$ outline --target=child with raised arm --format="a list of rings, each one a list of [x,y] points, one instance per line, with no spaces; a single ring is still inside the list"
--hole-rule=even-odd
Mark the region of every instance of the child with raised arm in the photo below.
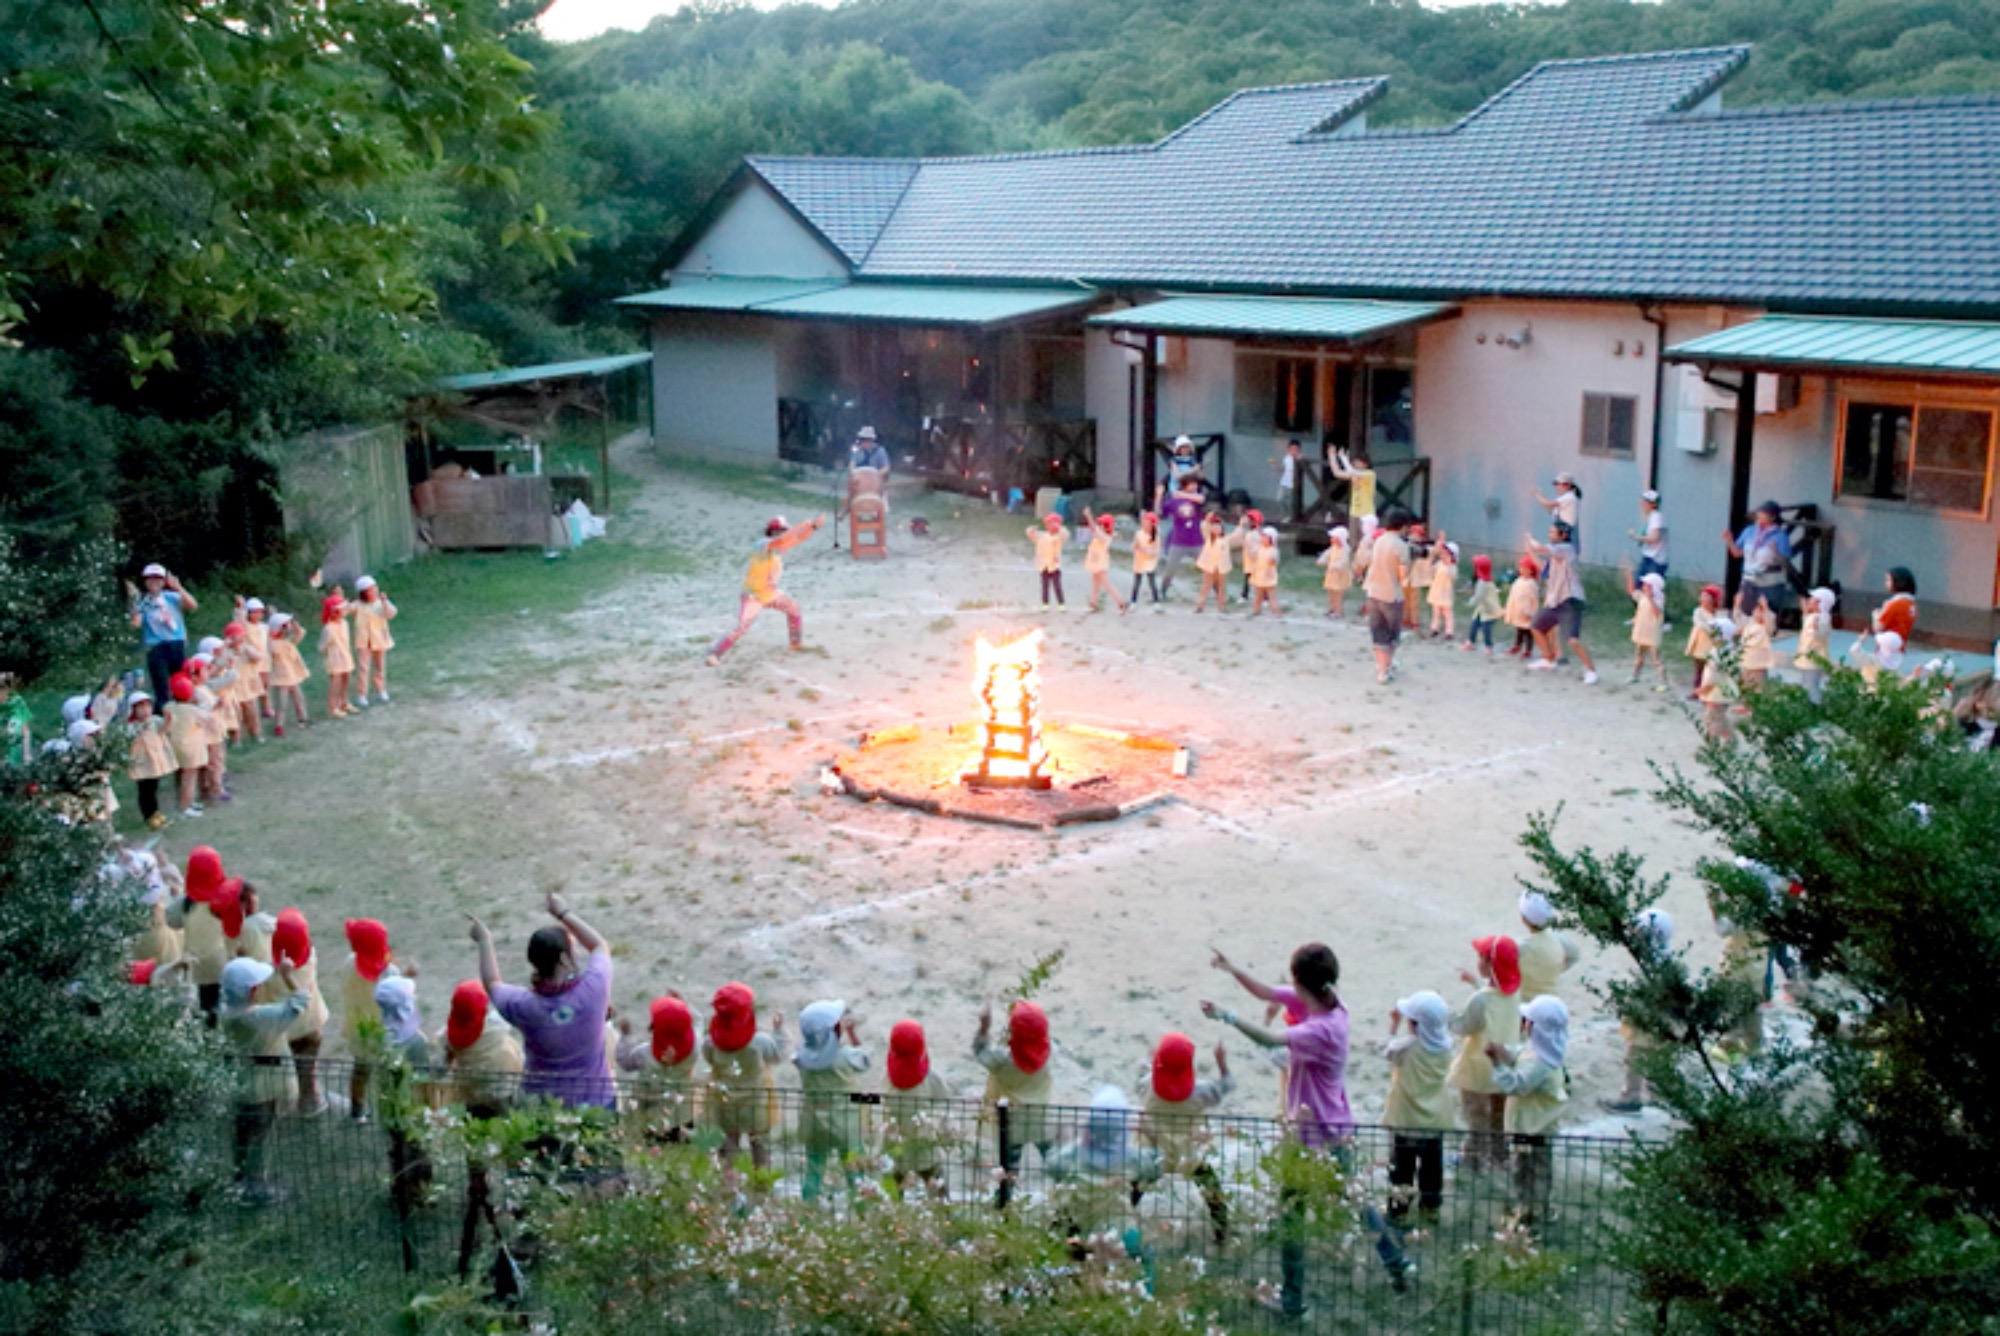
[[[1201,1192],[1211,1218],[1214,1240],[1219,1247],[1227,1242],[1229,1214],[1220,1181],[1204,1153],[1208,1137],[1205,1112],[1220,1105],[1234,1087],[1224,1044],[1218,1042],[1213,1052],[1218,1077],[1215,1081],[1197,1080],[1195,1041],[1183,1034],[1171,1031],[1157,1043],[1146,1077],[1148,1091],[1139,1125],[1139,1141],[1157,1153],[1161,1174],[1185,1174]],[[1134,1184],[1133,1205],[1137,1205],[1144,1188]]]
[[[269,696],[274,724],[274,736],[283,738],[285,705],[289,701],[297,724],[307,727],[310,723],[302,691],[303,684],[311,675],[298,648],[304,638],[303,628],[291,614],[279,612],[272,615],[268,640],[269,660]]]
[[[1400,1225],[1407,1218],[1413,1195],[1421,1219],[1435,1219],[1441,1206],[1444,1162],[1444,1133],[1456,1126],[1446,1079],[1451,1058],[1448,1006],[1436,992],[1419,991],[1397,1001],[1390,1013],[1390,1039],[1383,1052],[1391,1066],[1391,1080],[1382,1123],[1393,1130],[1390,1220]],[[1398,1034],[1407,1022],[1409,1034]]]
[[[1328,546],[1318,559],[1318,563],[1324,568],[1323,587],[1327,595],[1327,618],[1337,620],[1343,617],[1345,597],[1352,584],[1354,558],[1349,546],[1349,531],[1347,525],[1335,525],[1328,529]]]
[[[1526,1043],[1517,1049],[1489,1043],[1486,1052],[1493,1065],[1494,1085],[1507,1096],[1506,1130],[1514,1142],[1514,1197],[1520,1223],[1533,1228],[1547,1219],[1554,1161],[1548,1138],[1561,1119],[1568,1099],[1568,1077],[1565,1066],[1569,1021],[1567,1009],[1559,999],[1546,994],[1526,1003],[1520,1010]]]
[[[1265,520],[1261,510],[1251,508],[1246,510],[1229,536],[1229,543],[1241,568],[1242,578],[1239,596],[1243,602],[1251,599],[1251,564]]]
[[[1515,633],[1514,642],[1507,652],[1507,656],[1527,658],[1534,650],[1535,640],[1532,628],[1540,600],[1539,566],[1531,555],[1524,555],[1517,564],[1516,575],[1509,587],[1502,619]]]
[[[1776,662],[1773,640],[1776,627],[1776,617],[1767,598],[1757,595],[1751,613],[1738,627],[1739,645],[1738,675],[1741,689],[1747,693],[1760,689]]]
[[[701,1052],[711,1071],[715,1118],[724,1138],[722,1149],[724,1164],[734,1159],[746,1139],[753,1165],[761,1170],[769,1165],[768,1138],[774,1124],[774,1070],[788,1056],[783,1037],[783,1013],[772,1013],[769,1033],[758,1033],[754,993],[748,986],[734,981],[718,989],[713,998],[707,1036]]]
[[[1485,655],[1493,657],[1493,626],[1501,620],[1503,610],[1499,592],[1494,582],[1491,556],[1481,554],[1473,558],[1474,583],[1470,603],[1471,621],[1466,642],[1460,647],[1469,653],[1483,643]]]
[[[1814,704],[1821,703],[1824,688],[1826,664],[1831,652],[1832,614],[1839,598],[1830,588],[1818,587],[1811,590],[1802,613],[1798,644],[1793,666],[1799,672],[1801,684]]]
[[[235,616],[231,619],[245,626],[246,638],[258,667],[258,678],[255,689],[260,718],[276,718],[268,700],[270,667],[270,639],[269,610],[261,598],[236,599]]]
[[[1132,569],[1133,581],[1130,599],[1132,605],[1137,606],[1142,579],[1150,591],[1152,604],[1158,605],[1162,600],[1157,571],[1160,555],[1159,517],[1155,511],[1142,512],[1132,546]]]
[[[1723,616],[1712,618],[1709,628],[1713,643],[1710,655],[1701,665],[1696,695],[1704,710],[1704,736],[1713,741],[1727,741],[1733,734],[1731,714],[1741,695],[1734,668],[1737,657],[1735,644],[1736,630],[1733,619]]]
[[[938,1149],[942,1126],[949,1113],[938,1104],[952,1095],[949,1086],[930,1063],[925,1033],[917,1021],[905,1019],[891,1029],[885,1066],[889,1089],[882,1096],[887,1127],[886,1145],[895,1190],[900,1193],[914,1174],[934,1197],[947,1198]]]
[[[386,682],[386,653],[395,647],[389,624],[397,615],[397,609],[371,575],[363,575],[358,580],[354,623],[354,646],[358,659],[358,687],[357,702],[365,706],[368,702],[371,678],[380,703],[390,703]]]
[[[1459,978],[1476,989],[1466,1006],[1449,1019],[1448,1030],[1461,1037],[1461,1045],[1447,1073],[1447,1083],[1458,1092],[1461,1116],[1470,1134],[1461,1164],[1470,1171],[1501,1166],[1505,1153],[1500,1137],[1504,1124],[1505,1098],[1493,1083],[1491,1062],[1486,1053],[1488,1044],[1510,1042],[1519,1036],[1520,974],[1517,943],[1510,936],[1494,935],[1473,940],[1479,975],[1461,969]]]
[[[1410,560],[1406,569],[1403,593],[1404,627],[1414,633],[1420,629],[1420,608],[1426,606],[1435,573],[1434,545],[1424,524],[1414,523],[1409,526],[1406,538]]]
[[[861,1077],[870,1067],[872,1052],[859,1041],[857,1022],[848,1015],[844,1001],[828,1000],[808,1004],[799,1014],[801,1045],[796,1059],[802,1091],[798,1133],[806,1152],[806,1168],[801,1189],[802,1199],[810,1203],[819,1196],[828,1160],[834,1160],[851,1189],[854,1170],[850,1159],[862,1150],[867,1140],[860,1107],[851,1097],[861,1091]]]
[[[781,515],[771,518],[764,527],[764,537],[754,547],[744,576],[736,626],[713,644],[705,662],[708,667],[718,667],[722,657],[741,638],[764,609],[773,607],[787,619],[790,649],[802,649],[802,614],[796,602],[779,587],[783,569],[782,554],[810,538],[826,522],[823,514],[803,524],[791,527]]]
[[[1455,595],[1459,566],[1459,549],[1457,544],[1445,540],[1441,530],[1434,556],[1434,565],[1427,593],[1431,615],[1429,631],[1432,638],[1455,639]]]
[[[166,719],[154,715],[151,695],[143,691],[135,691],[130,698],[127,728],[130,735],[126,772],[136,785],[140,812],[149,829],[158,830],[166,825],[168,819],[160,809],[159,792],[161,781],[177,775],[178,763],[168,736]]]
[[[1195,567],[1202,577],[1195,611],[1199,613],[1205,610],[1208,598],[1213,593],[1218,611],[1225,611],[1227,602],[1226,583],[1231,569],[1230,542],[1219,512],[1209,511],[1200,523],[1202,545]]]
[[[1005,1099],[1008,1107],[1007,1133],[1002,1143],[1001,1179],[995,1205],[1004,1209],[1010,1200],[1023,1146],[1034,1144],[1045,1161],[1052,1147],[1045,1111],[1052,1093],[1052,1077],[1047,1065],[1052,1050],[1046,1013],[1032,1001],[1018,1000],[1009,1007],[1004,1047],[991,1044],[992,1003],[983,1005],[972,1046],[974,1058],[988,1074],[985,1099],[990,1108]]]
[[[1628,594],[1635,601],[1631,640],[1635,647],[1630,683],[1637,684],[1649,659],[1658,676],[1656,691],[1664,692],[1668,686],[1661,651],[1661,643],[1665,618],[1665,578],[1653,571],[1635,581],[1629,568],[1625,573]]]
[[[1692,616],[1689,636],[1683,652],[1694,664],[1694,678],[1690,698],[1698,699],[1703,685],[1704,669],[1715,649],[1715,637],[1711,628],[1721,613],[1724,596],[1720,586],[1708,583],[1700,592],[1698,605]]]
[[[1259,615],[1267,606],[1274,616],[1283,616],[1278,599],[1279,565],[1278,532],[1275,527],[1265,526],[1252,537],[1247,553],[1248,568],[1246,576],[1252,592],[1251,616]]]
[[[347,687],[355,667],[348,619],[354,612],[345,600],[340,586],[336,585],[322,601],[320,635],[318,645],[328,680],[327,708],[329,716],[336,720],[345,718],[351,711]]]
[[[1034,547],[1036,568],[1039,576],[1041,605],[1043,612],[1049,611],[1051,594],[1059,611],[1065,607],[1062,585],[1061,561],[1067,538],[1062,516],[1053,510],[1043,517],[1041,525],[1028,527],[1025,532]]]
[[[1116,530],[1116,518],[1110,514],[1095,516],[1087,505],[1083,513],[1091,536],[1086,552],[1085,568],[1090,578],[1088,610],[1092,614],[1101,610],[1101,598],[1107,597],[1118,606],[1121,613],[1130,612],[1130,606],[1112,587],[1109,572],[1111,560],[1110,545]]]

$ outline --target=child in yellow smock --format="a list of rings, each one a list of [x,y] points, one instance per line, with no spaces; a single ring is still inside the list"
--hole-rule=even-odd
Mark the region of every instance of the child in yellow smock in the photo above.
[[[1635,603],[1631,635],[1635,650],[1630,682],[1638,683],[1645,665],[1650,661],[1658,676],[1657,693],[1667,690],[1667,681],[1661,653],[1661,645],[1665,614],[1665,578],[1654,571],[1634,582],[1629,569],[1626,574],[1628,593]]]
[[[167,823],[159,805],[159,789],[162,780],[176,775],[179,767],[167,730],[167,720],[154,714],[151,696],[142,690],[131,696],[127,726],[130,738],[126,772],[136,785],[140,812],[148,827],[157,830]]]
[[[1004,1047],[991,1044],[991,1003],[984,1005],[973,1043],[973,1057],[988,1074],[985,1098],[990,1107],[1004,1099],[1007,1103],[1007,1133],[1001,1145],[1002,1177],[995,1204],[1004,1209],[1011,1197],[1022,1148],[1033,1143],[1046,1161],[1052,1146],[1045,1113],[1052,1091],[1052,1077],[1047,1065],[1052,1049],[1046,1015],[1038,1005],[1021,999],[1010,1006]]]
[[[949,1108],[941,1103],[953,1093],[941,1075],[931,1067],[924,1030],[915,1020],[903,1020],[891,1029],[885,1066],[889,1089],[883,1093],[883,1107],[887,1125],[886,1150],[890,1156],[892,1178],[898,1192],[912,1175],[922,1181],[932,1196],[949,1198],[937,1146],[948,1134]]]
[[[817,1001],[800,1010],[801,1046],[796,1058],[802,1092],[798,1131],[806,1152],[806,1168],[801,1187],[802,1198],[810,1203],[819,1196],[828,1162],[833,1161],[852,1187],[854,1159],[866,1145],[868,1134],[861,1105],[852,1097],[862,1091],[862,1078],[871,1065],[871,1052],[858,1039],[858,1027],[840,1000]]]
[[[1515,631],[1515,641],[1506,654],[1511,657],[1529,655],[1534,644],[1531,626],[1538,612],[1540,600],[1537,564],[1532,556],[1523,556],[1518,562],[1516,576],[1510,586],[1503,614],[1505,623]]]
[[[1133,581],[1130,602],[1136,606],[1142,579],[1151,593],[1152,602],[1156,605],[1162,602],[1156,573],[1160,555],[1159,521],[1157,513],[1149,510],[1142,513],[1132,546],[1132,567]]]
[[[1455,1128],[1454,1110],[1447,1081],[1452,1055],[1448,1008],[1442,996],[1430,991],[1420,991],[1397,1001],[1391,1013],[1391,1038],[1383,1053],[1391,1065],[1391,1080],[1382,1122],[1393,1131],[1389,1219],[1399,1224],[1407,1217],[1413,1195],[1420,1216],[1434,1219],[1441,1206],[1444,1165],[1444,1133]],[[1406,1022],[1410,1030],[1406,1036],[1398,1033]]]
[[[1040,581],[1041,605],[1044,611],[1049,610],[1051,595],[1059,609],[1065,607],[1061,575],[1062,554],[1067,538],[1061,514],[1052,511],[1045,515],[1041,526],[1027,528],[1026,533],[1034,547],[1035,561]]]
[[[310,723],[301,688],[311,675],[298,648],[304,637],[303,627],[290,614],[278,612],[271,619],[269,640],[269,688],[274,724],[274,736],[284,737],[284,711],[287,701],[291,705],[296,722],[302,726]]]
[[[732,1161],[743,1141],[747,1140],[753,1164],[760,1169],[769,1165],[768,1139],[775,1121],[774,1069],[786,1059],[781,1013],[772,1014],[769,1034],[758,1032],[753,991],[741,983],[729,983],[716,991],[702,1055],[711,1072],[711,1109],[724,1137],[723,1162]]]
[[[348,620],[354,613],[343,597],[339,585],[322,602],[320,638],[318,646],[328,678],[328,713],[334,719],[343,719],[353,710],[348,698],[348,685],[355,666]]]
[[[1278,602],[1279,565],[1278,532],[1275,527],[1265,526],[1255,535],[1248,551],[1249,568],[1247,574],[1252,594],[1251,616],[1257,615],[1267,607],[1275,615],[1282,616],[1282,610]]]
[[[1414,524],[1410,528],[1407,540],[1411,559],[1405,573],[1403,599],[1406,628],[1415,631],[1419,626],[1419,608],[1424,606],[1435,575],[1434,548],[1424,525]]]
[[[694,1127],[696,1066],[700,1059],[693,1014],[679,994],[671,991],[649,1002],[647,1034],[634,1038],[630,1020],[622,1015],[617,1022],[621,1038],[616,1048],[617,1067],[636,1079],[639,1111],[650,1129],[658,1129],[663,1140],[682,1141]]]
[[[1553,1165],[1549,1137],[1563,1116],[1568,1096],[1568,1076],[1565,1066],[1569,1021],[1568,1011],[1559,999],[1546,995],[1525,1003],[1521,1011],[1526,1043],[1516,1050],[1497,1044],[1488,1046],[1496,1086],[1507,1096],[1506,1130],[1514,1141],[1514,1196],[1520,1224],[1533,1227],[1547,1219]]]
[[[1462,1160],[1469,1170],[1500,1167],[1506,1158],[1500,1136],[1504,1125],[1505,1097],[1495,1085],[1487,1045],[1511,1042],[1519,1036],[1520,974],[1517,942],[1511,937],[1495,935],[1477,939],[1472,943],[1478,958],[1478,976],[1461,969],[1460,978],[1477,989],[1464,1008],[1449,1019],[1448,1029],[1463,1040],[1447,1074],[1447,1083],[1458,1092],[1461,1115],[1470,1136]]]
[[[275,717],[268,700],[270,668],[270,639],[269,610],[260,598],[253,597],[239,600],[235,619],[246,627],[246,637],[260,666],[260,677],[256,693],[259,700],[260,715],[265,718]]]
[[[1115,517],[1110,515],[1093,516],[1091,510],[1086,506],[1084,516],[1091,535],[1086,552],[1085,568],[1090,578],[1088,611],[1094,613],[1101,610],[1101,597],[1107,597],[1117,605],[1122,613],[1130,612],[1130,606],[1112,587],[1109,574],[1111,560],[1110,547],[1116,526]]]
[[[1171,1031],[1156,1045],[1149,1071],[1144,1074],[1147,1092],[1138,1129],[1140,1144],[1156,1152],[1160,1173],[1186,1175],[1201,1192],[1210,1215],[1215,1242],[1220,1246],[1227,1242],[1229,1219],[1227,1202],[1218,1177],[1205,1152],[1210,1138],[1206,1112],[1220,1105],[1234,1087],[1224,1046],[1218,1043],[1213,1052],[1218,1074],[1216,1081],[1198,1080],[1195,1069],[1196,1046],[1190,1037]]]
[[[1195,612],[1204,612],[1210,593],[1214,594],[1218,611],[1225,611],[1227,602],[1226,583],[1232,567],[1229,539],[1219,513],[1211,512],[1204,517],[1201,527],[1202,546],[1196,560],[1196,569],[1202,576]]]
[[[1768,600],[1760,597],[1753,613],[1739,626],[1740,648],[1739,677],[1743,691],[1754,691],[1762,685],[1777,660],[1772,642],[1776,619]]]
[[[193,680],[184,671],[170,677],[170,690],[174,700],[168,708],[167,735],[178,769],[178,797],[180,816],[197,818],[204,812],[200,804],[199,781],[208,760],[208,733],[203,711],[196,701]]]
[[[1704,669],[1715,649],[1715,638],[1712,631],[1713,624],[1721,614],[1723,591],[1718,585],[1708,584],[1700,590],[1699,603],[1691,618],[1690,633],[1683,652],[1694,664],[1694,684],[1691,698],[1698,698],[1703,685]]]
[[[1434,557],[1434,566],[1428,586],[1427,601],[1431,611],[1430,634],[1433,638],[1455,639],[1455,595],[1459,564],[1459,550],[1456,544],[1444,540],[1442,533]]]
[[[1820,587],[1810,591],[1808,603],[1803,611],[1794,668],[1799,672],[1801,684],[1815,705],[1821,702],[1825,680],[1825,665],[1831,654],[1832,612],[1839,598],[1831,589]]]
[[[366,706],[372,679],[379,703],[389,703],[386,679],[386,654],[395,646],[389,624],[397,615],[397,609],[371,575],[362,575],[357,582],[357,601],[354,607],[353,645],[358,665],[357,703]]]
[[[1343,616],[1345,599],[1353,578],[1353,555],[1349,546],[1350,537],[1347,525],[1335,525],[1328,529],[1328,546],[1318,560],[1324,571],[1322,584],[1327,596],[1327,618],[1338,619]]]

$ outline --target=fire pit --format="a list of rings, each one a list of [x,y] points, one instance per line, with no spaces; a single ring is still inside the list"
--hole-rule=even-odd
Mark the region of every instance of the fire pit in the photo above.
[[[838,757],[828,771],[829,787],[864,801],[884,801],[937,814],[1035,829],[1114,819],[1166,798],[1171,780],[1187,775],[1188,751],[1170,739],[1078,724],[1044,722],[1041,712],[1040,629],[996,642],[981,636],[974,648],[973,694],[979,710],[975,721],[944,727],[910,725],[864,733],[855,749]]]

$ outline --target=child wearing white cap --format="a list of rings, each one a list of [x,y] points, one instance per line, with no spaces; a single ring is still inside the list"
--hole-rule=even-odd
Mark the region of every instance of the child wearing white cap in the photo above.
[[[1333,525],[1328,531],[1328,546],[1317,561],[1324,568],[1323,587],[1327,595],[1327,618],[1338,620],[1343,616],[1345,599],[1353,578],[1353,555],[1349,546],[1350,535],[1348,525]]]
[[[1526,1043],[1514,1049],[1491,1043],[1486,1052],[1493,1065],[1493,1083],[1507,1096],[1506,1129],[1514,1141],[1514,1193],[1520,1224],[1533,1227],[1547,1219],[1553,1165],[1548,1137],[1560,1121],[1567,1102],[1569,1081],[1565,1067],[1569,1022],[1568,1010],[1559,999],[1544,995],[1524,1004],[1521,1014]]]
[[[1519,941],[1520,999],[1524,1005],[1537,997],[1554,993],[1559,976],[1575,966],[1580,958],[1580,948],[1567,937],[1549,927],[1556,915],[1548,899],[1541,892],[1527,891],[1519,897],[1516,908],[1529,933]]]
[[[178,762],[166,733],[166,721],[154,712],[151,694],[137,690],[129,699],[127,773],[135,783],[141,817],[150,829],[158,830],[168,822],[159,805],[160,780],[177,774]]]
[[[1824,687],[1826,662],[1829,658],[1832,629],[1832,612],[1839,598],[1830,588],[1818,587],[1810,590],[1808,602],[1802,612],[1799,639],[1793,666],[1799,672],[1801,684],[1814,704],[1821,703]]]
[[[285,612],[275,612],[270,618],[268,638],[269,668],[268,690],[275,736],[283,738],[285,705],[289,700],[296,722],[301,726],[308,726],[310,722],[301,688],[311,675],[299,649],[304,639],[304,630],[295,617]]]
[[[308,997],[294,990],[290,967],[278,968],[244,956],[229,961],[220,972],[220,1033],[237,1058],[235,1165],[238,1182],[255,1198],[269,1196],[268,1171],[262,1152],[280,1103],[293,1099],[294,1088],[286,1034],[307,1008]],[[259,1006],[252,995],[275,974],[284,991],[280,1000]]]
[[[1776,662],[1776,657],[1772,642],[1776,627],[1776,615],[1768,599],[1758,596],[1751,614],[1738,625],[1740,648],[1738,672],[1741,689],[1747,693],[1761,687]],[[1739,711],[1748,707],[1739,706]]]
[[[1649,659],[1658,676],[1657,692],[1667,691],[1667,681],[1661,650],[1665,617],[1666,580],[1659,573],[1649,572],[1635,580],[1629,570],[1625,573],[1628,592],[1634,603],[1631,637],[1635,650],[1630,683],[1637,684]]]
[[[1455,594],[1459,568],[1459,548],[1456,543],[1445,541],[1441,532],[1434,552],[1432,573],[1427,592],[1427,603],[1431,611],[1429,631],[1432,638],[1455,639]]]
[[[1278,531],[1275,527],[1265,526],[1258,531],[1247,551],[1247,576],[1252,592],[1251,616],[1258,615],[1267,605],[1273,615],[1283,616],[1277,595],[1279,575]]]
[[[799,1118],[799,1135],[806,1151],[807,1166],[801,1189],[802,1198],[810,1203],[819,1196],[828,1159],[836,1159],[851,1185],[854,1170],[850,1160],[867,1144],[861,1108],[851,1097],[861,1090],[861,1076],[869,1069],[873,1054],[858,1041],[858,1023],[848,1015],[844,1001],[827,1000],[811,1003],[798,1014],[802,1045],[795,1058],[803,1094]]]
[[[390,703],[386,682],[386,655],[395,644],[388,625],[397,615],[397,609],[372,576],[362,575],[356,583],[357,601],[354,607],[353,645],[357,661],[356,701],[366,707],[372,678],[379,703]]]
[[[270,612],[263,600],[254,596],[238,600],[234,620],[245,627],[245,638],[259,667],[255,694],[261,717],[276,718],[268,699],[270,667]]]
[[[1448,1007],[1440,995],[1430,991],[1420,991],[1397,1001],[1390,1014],[1390,1039],[1383,1052],[1391,1066],[1391,1080],[1382,1123],[1393,1130],[1390,1219],[1401,1225],[1414,1198],[1421,1215],[1434,1218],[1441,1205],[1444,1161],[1443,1133],[1455,1127],[1453,1100],[1446,1081],[1452,1058]],[[1406,1021],[1409,1034],[1398,1035]]]
[[[1700,668],[1696,695],[1704,707],[1704,734],[1711,741],[1727,741],[1733,734],[1730,711],[1741,695],[1735,672],[1738,656],[1736,624],[1732,618],[1718,615],[1709,620],[1707,627],[1710,651]]]

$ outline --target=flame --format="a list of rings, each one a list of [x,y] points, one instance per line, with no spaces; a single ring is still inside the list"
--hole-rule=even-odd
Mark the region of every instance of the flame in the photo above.
[[[1036,630],[996,644],[981,636],[975,644],[974,694],[981,710],[980,758],[964,778],[970,783],[1035,788],[1050,788],[1049,758],[1041,738],[1039,656],[1042,631]]]

